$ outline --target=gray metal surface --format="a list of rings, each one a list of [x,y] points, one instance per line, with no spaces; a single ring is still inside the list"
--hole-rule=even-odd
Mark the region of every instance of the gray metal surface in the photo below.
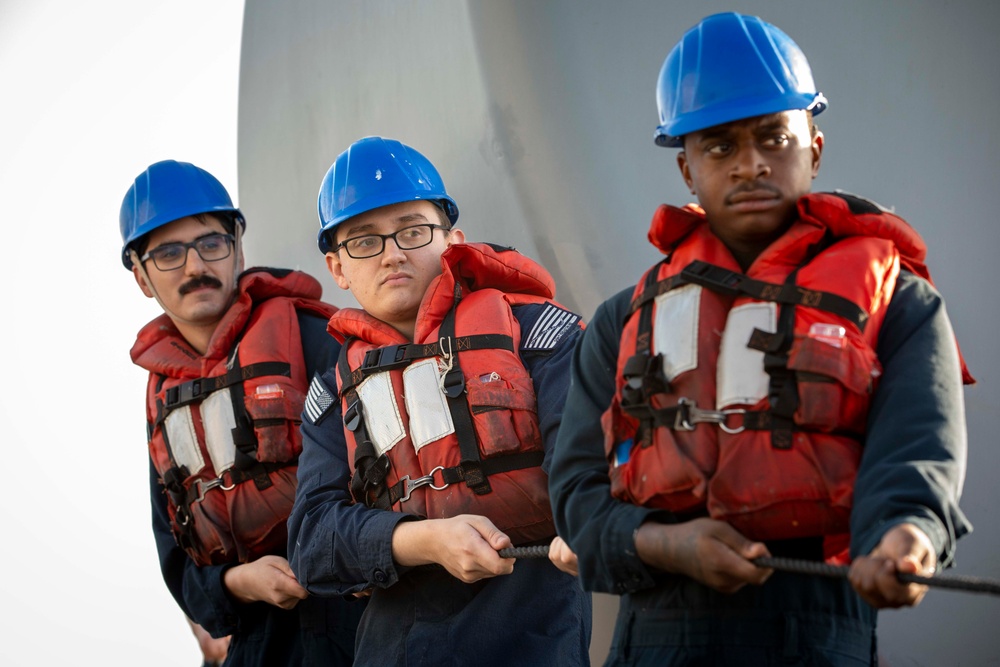
[[[322,278],[328,299],[343,306],[353,302],[331,282],[315,243],[315,198],[321,178],[338,153],[359,137],[379,133],[414,145],[437,165],[461,210],[460,224],[470,238],[512,245],[544,263],[556,277],[561,300],[589,316],[600,301],[633,282],[657,256],[645,239],[648,222],[657,203],[685,203],[691,198],[677,173],[674,150],[654,146],[656,76],[667,51],[686,29],[708,14],[733,8],[724,2],[521,0],[369,0],[365,2],[318,0],[247,0],[242,50],[239,126],[239,201],[250,222],[246,245],[252,263],[303,268]],[[831,107],[817,119],[827,141],[816,190],[846,189],[893,207],[923,235],[930,248],[929,262],[978,385],[966,391],[971,460],[962,504],[977,530],[961,542],[956,573],[1000,577],[1000,529],[994,517],[1000,449],[993,445],[1000,427],[999,358],[993,350],[1000,327],[993,264],[999,237],[994,215],[1000,149],[997,30],[1000,20],[995,3],[914,0],[801,3],[762,1],[740,3],[739,9],[775,22],[804,48]],[[997,598],[932,590],[919,608],[880,615],[880,649],[887,665],[992,664],[1000,660],[1000,638],[979,621],[997,614]],[[598,595],[592,655],[603,661],[613,623],[615,598]]]

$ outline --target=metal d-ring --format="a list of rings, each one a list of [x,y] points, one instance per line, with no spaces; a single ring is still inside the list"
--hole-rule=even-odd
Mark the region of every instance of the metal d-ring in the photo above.
[[[724,410],[720,412],[726,416],[719,424],[720,429],[729,434],[737,434],[742,432],[746,429],[745,424],[740,426],[737,428],[729,428],[726,423],[729,415],[746,415],[746,409],[732,409],[730,410]]]

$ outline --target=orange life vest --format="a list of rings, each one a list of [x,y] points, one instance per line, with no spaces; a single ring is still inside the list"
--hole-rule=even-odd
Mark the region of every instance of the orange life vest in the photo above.
[[[150,372],[147,390],[147,421],[151,428],[149,447],[151,459],[166,490],[171,527],[179,544],[198,565],[247,562],[269,553],[284,553],[287,538],[286,521],[294,501],[297,457],[301,451],[300,419],[308,386],[297,316],[300,310],[328,319],[337,309],[320,301],[321,286],[314,278],[300,272],[256,268],[241,275],[237,297],[216,329],[204,357],[191,348],[165,313],[144,327],[130,353],[134,362]]]
[[[751,539],[770,540],[825,536],[825,556],[832,558],[847,547],[853,490],[871,398],[882,369],[874,349],[901,265],[928,279],[923,240],[902,219],[852,195],[812,194],[799,201],[799,220],[756,259],[745,274],[709,227],[699,207],[659,208],[648,237],[667,256],[636,286],[630,316],[622,333],[615,399],[603,418],[613,495],[635,504],[666,509],[682,515],[703,513],[728,522]]]
[[[517,543],[539,540],[555,535],[547,489],[547,477],[540,467],[544,456],[532,379],[518,356],[523,332],[510,307],[530,303],[553,303],[554,281],[542,267],[514,251],[485,244],[455,244],[442,254],[443,273],[433,281],[421,303],[412,343],[392,327],[358,309],[342,309],[330,320],[329,331],[343,343],[337,385],[342,400],[355,500],[369,506],[405,512],[427,518],[444,518],[466,513],[486,516]]]

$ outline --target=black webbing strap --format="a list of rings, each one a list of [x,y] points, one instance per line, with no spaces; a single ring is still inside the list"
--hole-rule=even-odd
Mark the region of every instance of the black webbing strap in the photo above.
[[[366,353],[361,366],[346,375],[341,373],[342,385],[341,394],[356,386],[368,376],[374,373],[403,367],[415,360],[437,356],[442,356],[445,352],[441,347],[441,342],[422,344],[413,343],[394,345],[370,350]],[[454,351],[462,351],[488,349],[501,349],[511,352],[515,352],[513,340],[510,336],[499,334],[479,334],[454,338],[451,341]]]
[[[235,425],[231,430],[231,436],[235,445],[234,458],[234,468],[243,471],[250,471],[259,466],[256,456],[258,442],[251,419],[246,409],[244,384],[241,380],[229,385],[232,410]],[[238,350],[240,345],[236,344],[230,356],[229,363],[230,370],[225,375],[235,377],[244,377],[243,368],[239,364]],[[253,477],[259,490],[269,487],[271,483],[266,474],[262,474],[259,470]],[[282,365],[287,366],[290,374],[290,367],[287,363]],[[253,377],[252,372],[248,377]]]
[[[653,284],[647,284],[641,293],[631,301],[629,311],[630,314],[645,306],[659,296],[679,287],[681,287],[690,283],[681,273],[656,282],[648,281]],[[652,276],[655,276],[658,268],[654,268],[651,272]]]
[[[284,462],[275,462],[259,463],[250,469],[242,470],[233,467],[223,472],[220,477],[207,483],[193,484],[185,490],[184,501],[186,506],[202,500],[207,492],[213,488],[219,488],[225,491],[231,490],[236,486],[250,481],[254,482],[258,489],[266,488],[272,485],[269,477],[271,473],[286,467],[296,465],[297,461],[288,461]],[[261,476],[265,479],[263,487],[260,480]]]
[[[641,309],[637,332],[636,349],[636,355],[642,355],[649,356],[652,345],[652,328],[653,316],[652,299],[641,301]],[[662,261],[647,273],[644,282],[643,294],[650,292],[658,286],[668,283],[670,281],[655,281],[663,261]],[[635,301],[631,311],[635,312]],[[668,289],[656,293],[665,293]]]
[[[264,376],[280,376],[291,377],[291,367],[287,362],[270,362],[260,362],[241,367],[237,366],[231,369],[222,375],[208,378],[201,378],[189,381],[173,387],[167,390],[165,407],[168,411],[185,405],[203,400],[208,394],[221,389],[241,383],[252,378]]]
[[[455,341],[455,322],[457,307],[462,297],[461,286],[456,282],[454,290],[454,301],[451,309],[443,320],[438,334],[442,340],[451,340],[453,345],[446,362],[450,361],[451,367],[444,378],[444,389],[459,445],[461,458],[462,480],[475,495],[483,495],[491,492],[491,487],[481,461],[479,446],[472,415],[468,402],[464,376],[459,361],[459,350]]]
[[[388,510],[395,501],[389,499],[390,492],[385,481],[391,467],[391,461],[387,455],[378,453],[368,433],[363,413],[363,407],[356,393],[351,392],[352,406],[345,415],[345,425],[353,431],[356,443],[355,456],[355,472],[350,481],[350,490],[355,501],[374,508]],[[346,421],[349,413],[351,421]]]
[[[777,427],[771,410],[753,411],[716,412],[710,413],[716,418],[708,419],[699,419],[693,415],[696,406],[692,403],[679,403],[678,405],[657,409],[647,408],[646,416],[654,427],[663,427],[674,430],[690,430],[680,425],[692,425],[705,422],[727,424],[730,430],[762,430],[773,431]],[[791,431],[804,431],[798,425],[792,424]],[[857,438],[857,434],[849,433],[837,433]],[[778,423],[777,429],[786,428],[784,424]],[[727,423],[730,417],[738,423]]]
[[[252,421],[245,409],[245,393],[241,382],[247,379],[268,375],[291,376],[291,366],[285,362],[260,362],[244,367],[236,366],[220,376],[192,380],[168,389],[166,393],[166,401],[156,400],[157,414],[153,425],[148,428],[151,437],[153,430],[162,424],[172,410],[201,401],[211,393],[223,388],[231,387],[231,400],[236,427],[232,431],[235,449],[234,467],[249,472],[260,490],[270,487],[272,483],[256,458],[257,440]],[[165,428],[162,434],[171,461],[177,465]],[[162,386],[162,380],[157,389]]]
[[[229,477],[229,486],[240,484],[253,480],[258,489],[263,489],[272,485],[270,477],[270,473],[289,466],[297,465],[297,461],[293,461],[275,462],[257,462],[253,467],[243,470],[236,469],[235,467],[222,475]]]
[[[270,375],[290,377],[291,373],[290,363],[282,362],[259,362],[243,367],[236,367],[219,376],[194,379],[167,389],[164,404],[158,406],[157,424],[161,423],[168,413],[180,407],[201,401],[211,393],[215,391],[239,384],[252,378]]]
[[[480,466],[486,476],[534,467],[540,467],[544,459],[544,452],[538,451],[533,451],[509,455],[493,457],[481,461]],[[466,473],[462,465],[450,468],[443,469],[441,473],[443,481],[448,484],[466,481]]]
[[[779,285],[752,279],[743,274],[701,261],[695,260],[682,270],[681,275],[686,282],[700,285],[715,292],[734,296],[745,295],[763,301],[769,301],[791,306],[803,306],[819,309],[835,314],[848,320],[863,330],[869,316],[865,310],[848,299],[832,293],[806,289],[794,284],[794,280]]]
[[[772,333],[757,329],[752,332],[748,347],[764,353],[764,369],[769,377],[768,400],[770,418],[768,422],[771,435],[772,446],[777,449],[791,449],[793,442],[793,434],[795,430],[794,415],[799,406],[798,385],[795,372],[788,368],[789,352],[794,339],[795,303],[779,302],[779,312],[776,332]],[[787,275],[785,286],[794,286],[798,268]]]
[[[339,397],[346,405],[343,416],[345,428],[352,432],[356,444],[354,458],[354,473],[350,481],[350,491],[355,501],[377,509],[390,509],[389,491],[384,483],[391,466],[389,458],[385,454],[379,455],[368,433],[363,406],[354,384],[346,384],[353,375],[348,358],[348,353],[351,346],[358,338],[352,337],[346,340],[342,346],[338,357],[337,368],[342,386]]]
[[[523,469],[542,466],[544,458],[544,452],[534,451],[496,457],[482,460],[480,467],[484,475],[488,476]],[[394,485],[388,488],[388,493],[378,497],[379,507],[383,509],[388,509],[401,499],[407,497],[406,481],[401,480]],[[466,481],[466,468],[460,465],[454,467],[442,469],[433,474],[440,474],[443,485],[431,487],[435,490],[442,490],[445,486]],[[434,484],[437,480],[431,481],[429,477],[427,484]]]
[[[676,286],[670,279],[663,281],[655,280],[660,268],[667,260],[662,260],[646,274],[641,295],[633,301],[630,315],[635,312],[635,308],[639,307],[639,320],[637,326],[635,353],[627,360],[623,368],[624,385],[621,392],[620,405],[622,410],[639,421],[636,438],[641,446],[646,447],[652,445],[652,423],[649,403],[652,395],[666,391],[667,383],[662,373],[662,357],[651,355],[653,326],[653,298]]]
[[[186,466],[175,466],[163,472],[162,479],[167,495],[175,509],[175,524],[179,527],[178,542],[182,548],[194,548],[194,527],[191,519],[190,504],[187,500],[187,490],[182,482],[188,478],[188,472]]]
[[[191,505],[204,499],[206,493],[213,488],[218,488],[223,491],[229,491],[238,485],[253,480],[258,489],[266,488],[272,485],[269,474],[287,466],[295,465],[296,461],[259,463],[250,470],[228,469],[217,479],[207,481],[199,479],[185,488],[184,482],[188,476],[187,468],[183,466],[172,467],[163,473],[162,478],[166,492],[175,510],[175,522],[179,528],[178,542],[182,548],[195,548],[195,535],[191,509]]]

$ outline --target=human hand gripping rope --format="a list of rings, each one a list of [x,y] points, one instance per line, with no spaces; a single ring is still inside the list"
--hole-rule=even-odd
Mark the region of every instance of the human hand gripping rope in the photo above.
[[[897,579],[901,582],[960,591],[1000,595],[1000,580],[964,575],[951,575],[939,574],[929,577],[908,573],[897,572]],[[846,566],[837,566],[824,563],[798,559],[771,557],[761,557],[751,561],[759,567],[794,573],[835,578],[847,578],[850,568]],[[511,547],[499,550],[499,555],[504,558],[548,558],[549,544],[523,547]]]

